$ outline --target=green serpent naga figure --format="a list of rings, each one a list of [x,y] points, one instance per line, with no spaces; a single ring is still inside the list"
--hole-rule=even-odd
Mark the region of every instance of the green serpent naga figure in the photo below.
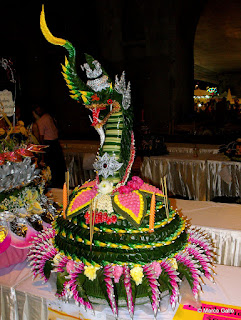
[[[105,153],[105,158],[109,160],[111,167],[107,168],[99,175],[101,179],[104,178],[116,184],[120,182],[125,184],[125,180],[124,174],[129,163],[128,155],[132,154],[130,148],[131,144],[132,126],[131,94],[130,83],[126,86],[125,77],[125,73],[123,72],[120,80],[116,77],[114,86],[111,80],[98,61],[94,60],[91,56],[86,54],[86,63],[81,66],[82,70],[86,72],[88,80],[86,84],[78,77],[76,70],[76,51],[72,44],[66,40],[54,37],[48,29],[45,19],[44,11],[42,11],[40,21],[41,30],[46,39],[52,44],[63,46],[68,52],[68,58],[65,58],[65,65],[62,65],[63,75],[70,92],[70,97],[84,104],[84,106],[92,112],[92,118],[90,117],[93,126],[100,135],[100,159]],[[100,165],[97,162],[96,166],[99,170]],[[107,175],[109,173],[113,173],[113,175]]]
[[[63,66],[63,75],[73,99],[81,102],[92,112],[91,123],[100,135],[100,148],[95,161],[96,179],[75,188],[70,198],[65,214],[54,221],[53,228],[45,231],[36,237],[29,254],[29,258],[34,276],[40,275],[46,282],[52,271],[57,272],[57,295],[67,301],[72,297],[80,305],[90,309],[96,301],[107,300],[116,319],[118,318],[118,305],[124,301],[133,320],[135,301],[142,302],[147,298],[151,303],[155,319],[159,310],[162,293],[168,290],[170,297],[170,303],[174,309],[179,297],[179,285],[182,278],[186,277],[196,299],[201,288],[202,275],[212,280],[213,247],[212,243],[207,235],[191,227],[184,217],[170,207],[166,192],[146,183],[138,176],[129,177],[135,154],[132,118],[130,83],[126,84],[124,71],[120,78],[116,77],[114,84],[101,65],[89,55],[85,55],[87,62],[81,67],[88,79],[86,83],[78,77],[75,62],[76,54],[75,49],[69,41],[53,36],[46,25],[44,11],[42,10],[40,20],[42,33],[50,43],[64,47],[68,53]]]

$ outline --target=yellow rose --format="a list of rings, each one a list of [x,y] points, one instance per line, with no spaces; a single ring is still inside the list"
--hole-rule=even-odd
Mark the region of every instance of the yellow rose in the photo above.
[[[100,268],[92,265],[89,266],[85,266],[84,269],[85,269],[84,273],[86,277],[88,277],[92,282],[95,278],[96,280],[96,271]]]
[[[143,272],[143,268],[141,267],[134,267],[130,272],[131,276],[135,282],[137,286],[142,283],[142,279],[144,275]]]

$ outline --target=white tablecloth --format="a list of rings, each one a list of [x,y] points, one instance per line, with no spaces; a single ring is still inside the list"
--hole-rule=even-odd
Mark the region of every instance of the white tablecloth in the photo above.
[[[207,187],[207,200],[210,200],[214,198],[223,196],[228,197],[241,197],[241,162],[229,161],[223,161],[207,160],[207,182],[208,180]]]
[[[216,246],[217,259],[217,263],[220,264],[235,266],[241,266],[241,205],[237,204],[218,203],[209,201],[195,201],[175,199],[170,199],[172,207],[178,210],[182,214],[188,218],[193,226],[199,227],[207,232],[212,238]]]
[[[145,157],[141,167],[141,172],[142,178],[158,187],[161,187],[161,180],[165,175],[167,178],[167,186],[170,193],[184,197],[191,200],[210,200],[217,196],[234,197],[241,197],[241,162],[227,161],[226,157],[220,154],[210,154],[206,153],[200,154],[196,158],[193,153],[170,153],[169,155],[161,156]]]
[[[62,311],[78,318],[76,319],[114,320],[111,310],[108,306],[95,306],[96,314],[94,315],[89,312],[87,314],[84,309],[75,305],[74,303],[66,304],[58,300],[54,294],[54,282],[50,281],[44,284],[39,280],[32,282],[32,278],[29,267],[27,267],[25,262],[14,267],[0,270],[0,319],[7,320],[44,320],[48,319],[48,307],[57,310]],[[241,307],[240,291],[241,283],[241,268],[224,266],[217,266],[215,270],[218,275],[215,277],[216,285],[207,280],[206,285],[204,288],[204,293],[201,293],[200,298],[203,301],[232,305]],[[136,306],[135,311],[134,320],[153,320],[153,315],[150,304],[142,306]],[[167,320],[172,319],[175,313],[168,304],[167,311],[164,311],[166,301],[163,302],[163,312],[159,313],[157,319]],[[130,319],[126,308],[119,308],[119,320]],[[65,320],[65,317],[60,315],[56,318],[51,319]],[[182,304],[187,302],[184,292]]]

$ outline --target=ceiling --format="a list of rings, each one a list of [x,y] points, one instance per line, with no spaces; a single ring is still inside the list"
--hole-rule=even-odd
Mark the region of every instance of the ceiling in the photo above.
[[[207,78],[215,80],[219,74],[237,72],[241,71],[241,0],[211,0],[213,1],[208,0],[200,17],[195,36],[194,54],[195,74],[195,78]]]

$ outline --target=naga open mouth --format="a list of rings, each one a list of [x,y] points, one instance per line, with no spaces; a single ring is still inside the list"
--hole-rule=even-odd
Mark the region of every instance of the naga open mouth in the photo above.
[[[99,119],[99,115],[100,111],[106,109],[106,108],[108,104],[99,104],[85,105],[85,107],[91,110],[93,119],[89,116],[90,119],[92,124],[91,124],[96,130],[100,136],[100,139],[101,147],[103,146],[105,139],[105,135],[103,126],[105,125],[109,118],[112,114],[119,111],[120,110],[120,106],[118,102],[116,101],[112,101],[111,99],[110,109],[111,111],[107,114],[103,120],[101,120]]]
[[[103,124],[101,124],[101,120],[99,119],[99,115],[100,111],[105,109],[107,107],[103,106],[100,106],[102,107],[95,107],[89,108],[92,112],[92,118],[90,115],[89,117],[92,123],[91,125],[95,128],[98,133],[100,137],[100,143],[101,147],[103,146],[105,139],[105,135],[103,127]]]
[[[120,109],[120,104],[116,101],[109,100],[111,101],[111,103],[105,104],[106,103],[98,104],[86,105],[84,106],[92,111],[93,120],[90,116],[90,119],[92,123],[92,125],[95,129],[98,128],[102,127],[108,120],[110,116],[114,113],[119,111]],[[101,110],[105,110],[108,105],[109,105],[110,109],[110,112],[106,115],[104,119],[102,120],[99,119],[99,114]]]
[[[85,106],[92,111],[92,119],[91,116],[89,116],[92,123],[91,125],[96,128],[100,126],[101,120],[99,118],[100,111],[106,109],[106,106],[104,105],[95,105],[97,104],[90,106]]]
[[[96,108],[94,109],[92,109],[92,126],[94,127],[98,125],[100,121],[99,118],[99,114],[101,109],[97,108],[99,109]]]

